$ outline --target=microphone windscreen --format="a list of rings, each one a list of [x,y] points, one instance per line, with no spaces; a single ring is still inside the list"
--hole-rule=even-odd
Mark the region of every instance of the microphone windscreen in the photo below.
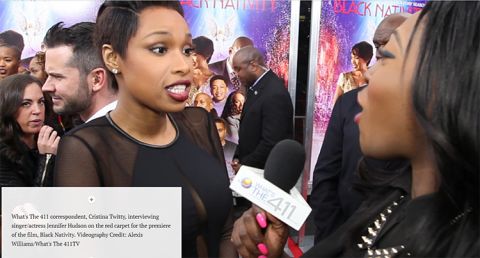
[[[303,146],[296,141],[287,139],[281,141],[274,146],[267,159],[264,170],[264,178],[283,190],[288,193],[296,183],[300,175],[304,168],[305,160],[305,151]]]

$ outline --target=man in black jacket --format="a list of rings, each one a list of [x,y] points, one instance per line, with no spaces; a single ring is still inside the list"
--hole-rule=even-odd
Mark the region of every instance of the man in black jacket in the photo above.
[[[233,68],[237,74],[242,84],[246,89],[247,95],[240,121],[239,141],[234,158],[232,162],[232,166],[237,172],[241,165],[245,165],[263,169],[267,158],[274,145],[283,139],[292,138],[293,130],[293,107],[291,98],[281,79],[273,72],[269,69],[265,67],[263,56],[256,48],[250,46],[239,49],[233,58]]]
[[[357,102],[357,95],[361,88],[357,88],[341,96],[335,104],[325,136],[321,151],[318,157],[313,176],[312,190],[310,200],[314,217],[315,231],[315,244],[332,233],[351,216],[363,200],[363,196],[352,187],[361,181],[356,172],[359,162],[363,155],[360,150],[358,125],[354,121],[354,116],[360,112],[361,108]],[[407,14],[392,14],[384,19],[377,28],[374,35],[373,41],[377,51],[377,61],[382,58],[378,50],[386,44],[394,30],[408,18]],[[402,160],[382,161],[371,159],[365,159],[366,166],[381,169],[392,170],[406,166]]]

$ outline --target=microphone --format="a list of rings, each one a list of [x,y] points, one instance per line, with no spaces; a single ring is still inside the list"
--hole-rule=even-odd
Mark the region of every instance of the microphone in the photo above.
[[[305,152],[303,146],[297,142],[292,140],[283,140],[274,146],[267,159],[264,171],[243,165],[241,167],[231,184],[230,188],[239,194],[293,228],[297,230],[302,226],[311,211],[311,209],[298,191],[293,187],[296,183],[304,167],[305,159]]]
[[[302,145],[296,141],[287,139],[281,141],[274,146],[269,155],[266,162],[264,172],[264,178],[272,183],[284,191],[288,193],[296,183],[304,167],[305,159],[305,151]]]

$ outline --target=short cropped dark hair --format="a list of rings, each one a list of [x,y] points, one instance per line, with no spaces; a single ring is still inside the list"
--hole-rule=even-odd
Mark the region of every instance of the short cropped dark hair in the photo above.
[[[88,75],[93,69],[100,68],[106,69],[101,56],[96,48],[94,44],[94,33],[95,23],[89,22],[82,22],[75,24],[71,27],[65,28],[63,22],[59,22],[51,27],[47,32],[44,39],[44,43],[48,49],[64,45],[73,47],[73,55],[68,64],[72,67],[78,68],[82,75]],[[112,88],[116,89],[116,85],[112,85]]]
[[[127,47],[129,39],[134,36],[138,28],[138,17],[140,12],[149,7],[155,6],[159,6],[174,10],[178,12],[183,17],[184,14],[183,9],[178,1],[105,1],[100,7],[97,14],[96,29],[95,35],[97,48],[99,51],[104,44],[110,44],[115,52],[119,53],[120,57],[125,57]]]
[[[225,127],[226,129],[227,125],[227,122],[222,118],[218,117],[214,119],[214,122],[217,123],[222,123]]]
[[[15,31],[11,30],[8,30],[1,33],[0,34],[0,46],[2,46],[13,49],[19,61],[21,59],[21,55],[24,48],[24,41],[23,36],[19,33]]]
[[[373,56],[373,49],[372,45],[365,41],[363,41],[358,43],[353,46],[351,51],[352,53],[353,54],[363,59],[367,64],[367,66],[370,62]]]

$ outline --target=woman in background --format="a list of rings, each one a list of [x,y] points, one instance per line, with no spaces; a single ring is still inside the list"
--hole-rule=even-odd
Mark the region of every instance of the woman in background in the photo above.
[[[12,30],[8,30],[0,33],[0,80],[1,80],[10,75],[17,74],[19,71],[21,60],[21,55],[24,47],[24,43],[22,35]]]
[[[46,80],[48,76],[45,70],[45,52],[37,52],[35,56],[30,60],[29,67],[30,74],[38,79],[43,83],[41,84],[45,83]]]
[[[358,100],[363,110],[355,119],[359,125],[361,150],[365,155],[380,159],[407,158],[411,164],[411,169],[402,174],[380,174],[375,171],[360,171],[362,175],[373,191],[371,195],[350,219],[334,233],[305,253],[305,257],[480,257],[479,219],[480,177],[480,77],[478,71],[480,63],[480,2],[442,2],[432,1],[427,3],[423,10],[405,21],[394,33],[388,44],[381,50],[382,59],[368,73],[369,85],[359,93]],[[284,224],[256,207],[248,211],[236,222],[232,238],[242,257],[256,257],[267,252],[269,257],[280,257],[289,231]],[[264,243],[261,251],[256,247]],[[262,232],[259,225],[266,229]]]
[[[232,197],[218,134],[212,120],[203,108],[184,108],[192,81],[193,61],[191,55],[193,51],[192,39],[179,2],[173,1],[107,1],[99,9],[96,25],[96,40],[106,66],[118,84],[118,106],[105,116],[74,129],[61,140],[55,171],[56,186],[125,186],[148,187],[182,187],[182,257],[236,257],[236,253],[230,241]]]
[[[45,117],[50,109],[46,107],[45,97],[41,89],[41,82],[29,75],[17,74],[19,75],[13,75],[0,81],[0,183],[2,187],[9,186],[46,186],[51,185],[50,175],[48,167],[50,156],[56,154],[57,146],[60,139],[55,131],[51,127],[44,125]]]
[[[20,51],[16,46],[3,43],[2,44],[0,40],[0,80],[1,80],[8,76],[13,74],[17,74],[20,66],[20,57],[21,53]]]
[[[221,116],[227,123],[228,129],[227,139],[233,143],[238,144],[238,135],[239,131],[241,114],[243,109],[243,106],[245,102],[245,97],[243,93],[239,91],[235,91],[228,96],[224,109]]]
[[[365,86],[368,82],[364,74],[365,74],[368,69],[369,64],[373,55],[373,48],[368,42],[363,41],[356,44],[352,47],[351,54],[351,62],[353,66],[353,71],[348,72],[340,74],[337,84],[337,87],[334,96],[333,103],[335,103],[339,96],[353,89],[363,86]]]

